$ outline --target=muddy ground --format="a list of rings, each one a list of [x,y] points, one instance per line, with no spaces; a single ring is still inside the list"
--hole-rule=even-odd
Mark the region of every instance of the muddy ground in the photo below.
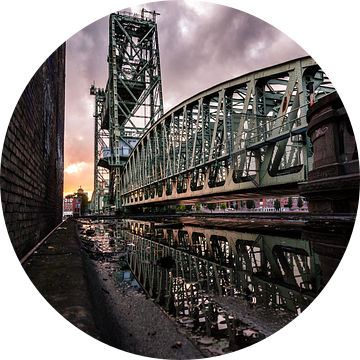
[[[190,359],[203,358],[205,354],[188,339],[185,332],[182,332],[175,322],[166,314],[139,288],[135,282],[118,280],[122,271],[119,263],[96,259],[87,256],[86,264],[92,303],[94,308],[94,321],[102,335],[102,341],[111,346],[135,354],[151,357],[173,359]]]

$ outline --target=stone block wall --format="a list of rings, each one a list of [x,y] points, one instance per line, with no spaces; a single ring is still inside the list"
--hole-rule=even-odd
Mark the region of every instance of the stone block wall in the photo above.
[[[64,124],[65,102],[65,57],[66,47],[65,42],[43,63],[28,84],[21,96],[15,108],[5,137],[1,161],[1,173],[0,177],[2,206],[5,221],[9,235],[17,256],[21,258],[62,221],[62,213],[64,154]]]
[[[299,186],[300,194],[305,197],[308,202],[308,207],[310,212],[319,213],[347,213],[356,214],[358,205],[359,191],[359,161],[357,148],[354,133],[351,126],[350,120],[342,102],[337,92],[334,92],[322,98],[309,109],[307,113],[307,133],[311,140],[313,146],[314,156],[313,170],[309,171],[307,183]]]

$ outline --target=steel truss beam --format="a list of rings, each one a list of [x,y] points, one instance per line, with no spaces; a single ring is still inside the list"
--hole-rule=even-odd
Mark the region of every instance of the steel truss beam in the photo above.
[[[109,73],[101,115],[101,129],[108,131],[108,147],[106,155],[99,165],[107,169],[110,174],[108,185],[108,202],[115,208],[120,208],[120,192],[119,177],[132,150],[145,131],[163,115],[163,105],[159,49],[158,42],[156,18],[157,13],[143,9],[141,15],[124,12],[111,14],[109,18],[109,48],[108,55]],[[95,184],[94,193],[99,192],[99,184]],[[146,14],[152,14],[149,19]]]
[[[228,81],[206,90],[188,99],[168,112],[149,128],[134,149],[125,167],[120,179],[122,206],[158,204],[162,202],[177,203],[198,198],[204,199],[225,194],[240,194],[290,184],[296,184],[306,180],[308,171],[312,169],[312,155],[309,141],[306,135],[306,114],[311,98],[315,100],[335,90],[324,73],[312,58],[305,57],[257,71]]]
[[[97,214],[109,207],[109,200],[108,196],[109,191],[110,175],[109,168],[105,162],[104,164],[102,158],[106,158],[106,153],[109,148],[109,131],[102,128],[101,114],[103,110],[105,99],[105,89],[97,88],[93,84],[90,89],[90,94],[95,96],[94,109],[94,185],[94,189],[90,204],[91,211]]]

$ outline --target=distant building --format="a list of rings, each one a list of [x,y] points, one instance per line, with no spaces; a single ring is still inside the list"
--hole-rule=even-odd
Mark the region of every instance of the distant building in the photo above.
[[[83,192],[85,191],[81,188],[81,184],[80,187],[77,191],[77,193],[83,194],[87,196],[85,197],[88,197],[88,192]]]
[[[262,201],[259,199],[254,199],[255,209],[259,209],[262,208]]]
[[[80,216],[81,214],[81,210],[82,198],[80,197],[74,197],[72,198],[67,198],[63,199],[63,215],[64,217],[75,216]]]
[[[80,197],[74,197],[73,200],[73,215],[76,216],[80,216],[81,214],[81,208],[82,198]]]
[[[63,217],[66,217],[73,216],[73,198],[67,198],[63,199]]]
[[[308,211],[307,201],[302,197],[303,206],[300,209],[298,206],[298,201],[299,197],[292,197],[292,205],[290,209],[288,205],[289,199],[288,197],[282,197],[277,199],[280,201],[280,211]],[[255,210],[260,211],[276,211],[274,206],[275,198],[266,198],[262,199],[254,199],[255,206]],[[246,199],[241,201],[237,201],[238,205],[238,209],[246,211],[248,210],[246,206]],[[236,202],[230,204],[235,207]]]
[[[303,205],[300,209],[298,206],[298,201],[299,197],[292,197],[292,205],[290,209],[289,206],[289,197],[283,197],[278,199],[280,202],[280,210],[283,211],[308,211],[308,207],[305,198],[302,198],[303,204]],[[275,209],[274,203],[276,199],[265,199],[263,200],[264,204],[264,211],[274,211]]]

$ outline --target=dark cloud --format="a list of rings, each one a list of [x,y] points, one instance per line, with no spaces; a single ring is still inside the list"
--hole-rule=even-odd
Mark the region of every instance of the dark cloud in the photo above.
[[[186,2],[165,2],[148,5],[162,13],[158,20],[163,85],[165,101],[173,105],[194,94],[217,83],[254,70],[281,62],[300,56],[306,55],[305,51],[274,27],[257,18],[232,8],[203,2],[198,2],[195,9],[188,6]]]
[[[65,145],[65,168],[72,164],[80,162],[93,162],[93,141],[94,123],[93,119],[94,99],[89,93],[89,88],[95,80],[96,86],[105,87],[107,79],[107,59],[108,37],[107,33],[108,25],[108,16],[91,24],[67,40],[66,88],[66,122],[65,126],[66,130]]]

